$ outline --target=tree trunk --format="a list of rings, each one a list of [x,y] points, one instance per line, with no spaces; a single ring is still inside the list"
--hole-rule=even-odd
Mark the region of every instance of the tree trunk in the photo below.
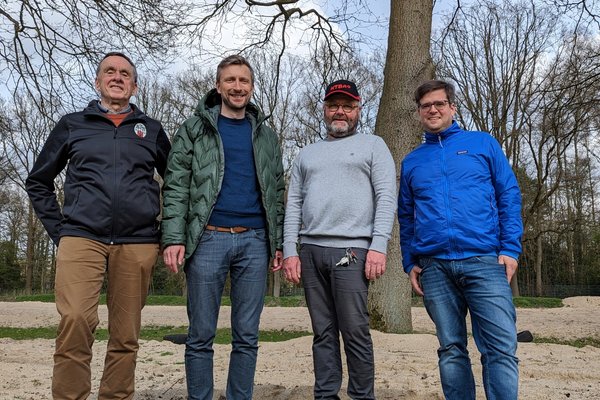
[[[516,272],[512,277],[510,284],[512,292],[513,297],[520,297],[520,292],[518,280]]]
[[[420,83],[433,77],[434,69],[430,54],[431,25],[433,4],[432,0],[392,1],[389,26],[388,47],[384,72],[385,80],[376,123],[376,133],[385,140],[396,162],[399,176],[400,163],[404,156],[420,142],[422,129],[414,115],[416,107],[412,99],[414,91]],[[407,277],[402,270],[399,243],[398,226],[396,222],[388,248],[386,275],[370,286],[369,307],[372,328],[386,332],[403,333],[412,332],[411,309],[411,287]]]
[[[538,233],[536,240],[536,246],[535,269],[535,278],[536,296],[541,297],[543,294],[542,266],[543,245],[542,234]]]
[[[274,298],[279,298],[281,294],[281,273],[275,273],[273,274],[274,278],[273,290],[272,294]]]
[[[36,223],[33,208],[29,201],[28,213],[27,228],[28,233],[27,238],[26,263],[25,278],[25,294],[28,295],[32,294],[33,277],[34,259],[35,251],[36,229]]]

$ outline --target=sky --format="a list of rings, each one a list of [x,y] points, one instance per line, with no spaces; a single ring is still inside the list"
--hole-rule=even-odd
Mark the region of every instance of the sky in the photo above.
[[[214,22],[211,28],[207,29],[207,36],[215,40],[217,48],[207,46],[208,41],[203,41],[204,48],[199,53],[197,45],[185,54],[178,57],[168,69],[169,72],[174,73],[187,69],[192,62],[202,62],[203,69],[214,70],[224,50],[230,49],[231,52],[240,47],[246,35],[248,28],[241,18],[223,25]],[[387,45],[387,32],[391,1],[406,1],[404,0],[373,0],[368,2],[369,8],[381,22],[378,26],[372,24],[362,27],[354,27],[358,32],[371,39],[372,43],[384,49]],[[287,36],[294,54],[309,54],[306,45],[301,45],[301,40],[308,37],[301,32],[307,27],[310,22],[305,19],[295,22],[298,34],[291,34]],[[339,7],[341,2],[333,0],[300,0],[299,8],[307,9],[314,8],[326,14],[333,11],[332,7]],[[456,4],[456,0],[437,0],[434,11],[434,22],[442,10],[448,9]],[[10,0],[9,4],[16,6],[17,2]],[[363,45],[364,50],[368,51],[368,45]],[[214,57],[214,53],[219,53],[219,57]],[[0,89],[0,93],[5,94],[5,90]],[[240,8],[244,7],[243,2],[240,2]],[[277,10],[274,6],[269,10]],[[0,17],[0,21],[6,21]]]

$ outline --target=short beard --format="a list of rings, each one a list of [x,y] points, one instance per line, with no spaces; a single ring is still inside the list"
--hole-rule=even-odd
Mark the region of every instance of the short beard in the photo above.
[[[333,123],[325,125],[327,129],[328,135],[329,135],[336,138],[340,138],[344,137],[349,136],[355,133],[355,126],[351,126],[346,120],[346,127],[334,126],[333,121],[331,122]]]
[[[221,98],[224,104],[227,105],[230,109],[238,111],[239,110],[243,110],[246,108],[250,101],[250,99],[249,99],[242,105],[241,106],[231,103],[226,97],[222,96]]]

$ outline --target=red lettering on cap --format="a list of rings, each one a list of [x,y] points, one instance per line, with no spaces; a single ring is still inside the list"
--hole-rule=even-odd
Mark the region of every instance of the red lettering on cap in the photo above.
[[[344,84],[337,84],[333,86],[332,86],[330,90],[346,89],[350,89],[351,87],[350,85]]]

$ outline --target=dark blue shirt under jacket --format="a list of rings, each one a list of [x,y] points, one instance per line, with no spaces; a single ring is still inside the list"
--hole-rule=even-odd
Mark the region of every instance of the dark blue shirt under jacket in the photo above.
[[[233,119],[220,115],[218,121],[218,130],[222,140],[224,153],[224,175],[222,185],[215,205],[209,220],[210,225],[225,227],[241,226],[256,229],[265,227],[265,220],[264,211],[261,200],[255,165],[252,142],[252,129],[250,121],[246,118],[242,119]]]

